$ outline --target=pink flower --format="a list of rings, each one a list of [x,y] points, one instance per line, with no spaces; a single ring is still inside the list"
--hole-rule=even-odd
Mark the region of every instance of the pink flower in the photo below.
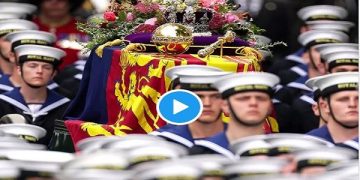
[[[214,14],[212,18],[209,22],[209,28],[212,30],[217,30],[221,28],[223,28],[221,27],[225,24],[225,20],[224,18],[221,14],[217,13],[215,14]]]
[[[152,26],[156,25],[157,21],[157,18],[151,18],[147,20],[143,23],[149,25],[154,25]]]
[[[126,21],[128,21],[129,22],[134,20],[134,17],[133,13],[129,12],[130,13],[127,13],[126,17]]]
[[[116,16],[114,12],[108,11],[103,14],[105,15],[103,15],[105,20],[110,21],[115,21],[116,20]]]
[[[227,23],[233,23],[239,21],[240,19],[237,15],[230,13],[226,13],[225,15],[225,19]]]
[[[207,8],[211,8],[215,5],[218,4],[216,5],[220,5],[225,4],[225,0],[200,0],[200,2],[201,6]]]

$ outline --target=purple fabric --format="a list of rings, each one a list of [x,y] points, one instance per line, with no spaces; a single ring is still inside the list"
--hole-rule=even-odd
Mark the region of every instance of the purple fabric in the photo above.
[[[130,41],[133,43],[139,43],[150,44],[152,33],[134,33],[136,34],[131,34],[125,37],[125,39]],[[220,35],[214,35],[210,36],[206,36],[208,37],[202,36],[195,36],[193,40],[193,45],[209,45],[212,43],[216,42],[219,36]],[[227,46],[249,46],[249,43],[246,41],[238,38],[237,37],[233,43],[226,43]]]

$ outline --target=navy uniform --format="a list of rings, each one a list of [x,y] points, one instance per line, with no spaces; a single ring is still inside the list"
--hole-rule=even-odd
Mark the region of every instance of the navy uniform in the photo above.
[[[180,125],[182,126],[169,124],[162,127],[157,130],[150,133],[152,135],[158,136],[163,138],[167,140],[168,141],[177,143],[182,145],[188,148],[192,147],[194,144],[194,140],[192,136],[189,128],[188,125]]]
[[[314,82],[315,86],[317,86],[320,90],[322,98],[323,97],[327,97],[331,95],[332,94],[342,91],[357,90],[357,85],[359,80],[358,78],[359,74],[355,72],[343,72],[341,73],[335,73],[326,75]],[[306,134],[322,138],[332,143],[335,143],[329,130],[326,124],[318,129],[314,129]],[[355,128],[359,125],[353,126],[348,126],[343,124],[339,121],[335,119],[333,113],[329,113],[332,117],[336,122],[336,123],[345,128]],[[337,86],[339,85],[345,85],[343,86]]]
[[[62,118],[64,111],[65,111],[70,100],[62,96],[51,90],[47,90],[47,97],[45,101],[39,109],[31,109],[24,99],[21,93],[19,88],[15,88],[15,89],[11,91],[4,94],[0,95],[0,115],[1,117],[7,114],[11,114],[16,113],[23,115],[29,124],[33,124],[44,128],[47,132],[47,134],[44,138],[40,140],[40,143],[47,145],[51,139],[54,128],[54,120]],[[39,59],[33,59],[35,54],[36,57],[43,58],[38,61],[44,61],[55,65],[60,63],[60,59],[66,54],[64,52],[58,49],[50,47],[35,45],[23,45],[16,48],[15,47],[15,51],[19,58],[19,63],[21,64],[25,61],[29,61],[33,60],[37,61]],[[49,59],[49,61],[43,59],[44,58]]]
[[[191,91],[218,91],[210,86],[211,84],[220,78],[231,73],[227,72],[223,72],[219,69],[220,70],[216,71],[212,68],[208,68],[207,66],[181,66],[174,69],[173,70],[169,69],[168,73],[172,71],[174,72],[170,73],[175,75],[179,78],[180,88]],[[194,144],[194,139],[191,132],[190,127],[188,127],[192,124],[182,125],[176,125],[168,124],[153,132],[151,134],[159,136],[165,138],[166,140],[180,144],[190,149]],[[221,111],[216,120],[221,122]],[[223,129],[225,129],[225,123],[223,123]]]
[[[328,73],[335,73],[331,71],[336,67],[338,67],[337,71],[351,71],[358,70],[358,61],[359,59],[358,50],[350,50],[359,46],[354,44],[348,43],[332,43],[330,44],[323,44],[315,46],[316,49],[319,49],[320,55],[327,65],[327,69]],[[303,123],[300,124],[302,128],[301,133],[309,132],[311,130],[319,127],[318,117],[315,116],[312,110],[312,105],[318,103],[319,94],[314,94],[315,90],[314,88],[312,92],[306,93],[301,96],[293,102],[293,109],[299,111],[298,115]],[[309,86],[309,81],[306,83],[309,87],[314,85],[313,84]],[[343,68],[340,67],[344,65],[349,65]],[[349,69],[349,66],[353,66],[354,67]],[[314,80],[318,77],[314,77],[316,78],[313,78]]]
[[[324,26],[328,31],[330,26],[333,30],[335,25],[331,25],[326,27],[324,25],[318,26],[313,26],[312,23],[317,25],[322,23],[317,23],[317,21],[330,20],[343,20],[348,16],[347,10],[343,8],[338,6],[328,5],[315,5],[313,6],[308,6],[301,9],[297,12],[297,16],[301,19],[305,26],[309,24],[310,29],[324,29]],[[279,60],[275,62],[270,71],[271,72],[276,74],[282,70],[290,69],[292,67],[296,65],[303,64],[305,63],[301,56],[307,51],[307,47],[302,44],[304,46],[295,53],[286,57],[284,60]],[[294,80],[286,76],[279,76],[284,81],[290,82]],[[342,28],[345,26],[340,27]]]
[[[310,64],[306,66],[305,65],[303,70],[307,72],[306,75],[300,77],[296,80],[287,84],[286,94],[291,94],[288,96],[282,97],[282,99],[287,99],[286,102],[290,104],[294,110],[299,112],[294,113],[299,117],[299,122],[298,127],[302,127],[295,131],[299,133],[304,133],[310,130],[318,127],[318,123],[317,118],[313,113],[311,107],[313,102],[311,101],[312,93],[312,89],[310,89],[305,85],[306,79],[307,81],[310,76],[314,76],[314,74],[308,74],[308,71],[310,68],[314,70],[319,74],[321,73],[315,65],[316,59],[315,61],[310,49],[309,52]],[[337,42],[349,42],[349,37],[345,33],[338,31],[312,30],[306,32],[301,34],[298,39],[301,44],[308,49],[316,45],[321,44],[329,44]],[[304,120],[305,124],[301,124]]]
[[[222,95],[223,99],[226,99],[230,96],[238,93],[252,91],[260,91],[266,93],[270,95],[273,94],[273,87],[279,82],[279,78],[273,74],[262,72],[249,72],[245,73],[238,73],[231,76],[225,77],[215,82],[213,86],[217,88]],[[211,137],[200,140],[195,140],[195,146],[190,149],[190,154],[201,154],[205,153],[214,154],[221,154],[229,158],[236,158],[234,154],[230,149],[229,142],[225,132],[222,132],[218,134]],[[238,122],[239,117],[236,117]]]
[[[279,59],[277,60],[269,67],[268,72],[270,72],[274,74],[277,74],[277,76],[280,71],[286,70],[294,66],[305,64],[304,60],[302,58],[303,53],[305,52],[305,48],[300,48],[300,49],[293,53],[287,56],[283,59]],[[292,81],[290,80],[285,80],[288,81]],[[287,77],[283,77],[281,78],[285,78]]]

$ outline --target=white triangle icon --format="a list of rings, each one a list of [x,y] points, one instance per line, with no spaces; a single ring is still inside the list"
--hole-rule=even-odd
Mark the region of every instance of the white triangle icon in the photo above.
[[[173,114],[176,114],[188,108],[189,106],[186,105],[174,99],[173,102]]]

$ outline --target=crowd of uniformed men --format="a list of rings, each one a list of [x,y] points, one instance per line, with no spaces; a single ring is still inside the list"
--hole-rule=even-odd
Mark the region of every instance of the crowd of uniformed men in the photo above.
[[[256,179],[359,179],[358,150],[358,75],[359,46],[348,33],[355,23],[347,21],[347,10],[339,6],[327,5],[306,6],[296,13],[303,22],[301,33],[297,38],[302,47],[294,53],[276,61],[266,58],[273,63],[263,72],[230,73],[211,66],[193,65],[177,66],[166,70],[165,75],[171,79],[171,88],[190,90],[200,97],[203,105],[203,112],[197,120],[187,125],[166,125],[148,135],[133,134],[122,137],[97,137],[85,139],[76,145],[77,153],[58,152],[48,150],[53,139],[55,119],[61,119],[71,99],[75,96],[85,62],[86,56],[79,56],[71,59],[68,55],[78,52],[77,48],[67,46],[63,36],[84,35],[75,30],[75,24],[66,24],[75,20],[71,17],[63,16],[67,21],[44,25],[51,17],[51,3],[65,3],[66,14],[72,7],[72,2],[65,0],[42,0],[39,6],[22,3],[0,2],[0,123],[0,175],[0,179],[25,179],[29,178],[60,179]],[[280,133],[266,134],[264,130],[265,119],[274,111],[278,124]],[[39,7],[40,15],[32,21],[28,20]],[[224,113],[230,116],[230,122],[224,122],[222,118]],[[68,66],[61,65],[65,58]]]

